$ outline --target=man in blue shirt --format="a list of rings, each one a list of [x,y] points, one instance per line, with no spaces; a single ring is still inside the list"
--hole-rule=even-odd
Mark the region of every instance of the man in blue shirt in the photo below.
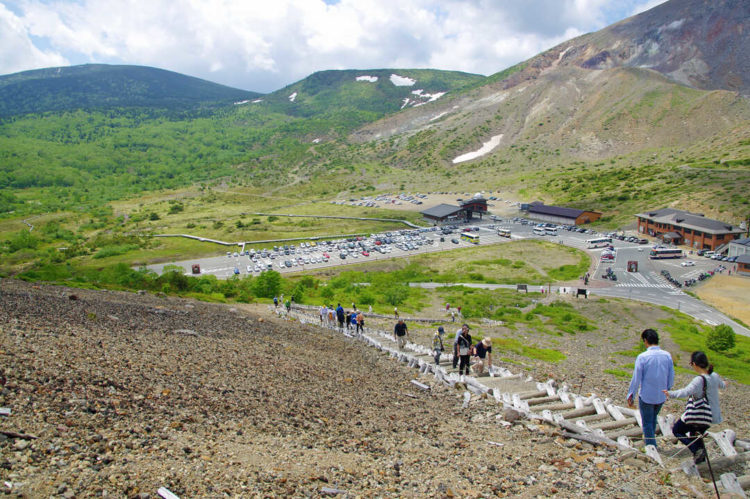
[[[634,370],[628,393],[627,401],[630,408],[634,407],[634,400],[636,393],[640,390],[638,404],[641,419],[645,445],[652,445],[656,447],[655,432],[658,413],[666,399],[662,390],[670,390],[674,381],[674,370],[672,356],[658,346],[659,340],[657,332],[652,329],[647,329],[642,332],[641,337],[646,348],[636,359]]]

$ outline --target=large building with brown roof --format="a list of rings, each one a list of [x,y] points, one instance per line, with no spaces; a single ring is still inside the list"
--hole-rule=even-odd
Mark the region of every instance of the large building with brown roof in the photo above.
[[[738,227],[725,222],[707,218],[703,215],[672,208],[665,208],[637,214],[638,232],[659,238],[666,242],[678,245],[683,244],[697,250],[704,249],[715,250],[719,247],[741,237],[744,231]]]
[[[567,225],[580,225],[590,223],[601,218],[602,213],[600,212],[564,207],[546,205],[540,202],[536,201],[526,205],[522,205],[522,210],[527,211],[529,217],[548,222]]]

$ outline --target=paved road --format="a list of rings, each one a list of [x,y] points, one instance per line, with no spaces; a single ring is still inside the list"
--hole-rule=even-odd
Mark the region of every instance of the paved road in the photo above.
[[[591,234],[561,230],[555,236],[540,236],[533,234],[533,225],[526,225],[508,220],[497,222],[486,220],[472,224],[479,228],[480,245],[494,244],[529,238],[543,239],[588,251],[597,261],[589,289],[591,293],[603,296],[626,298],[671,307],[712,325],[727,323],[738,333],[750,337],[750,330],[697,299],[691,297],[667,281],[661,273],[665,269],[680,282],[693,278],[705,272],[716,271],[719,266],[718,262],[689,254],[687,259],[669,260],[650,260],[649,255],[650,246],[614,240],[615,260],[602,261],[598,258],[604,249],[588,249],[587,240],[599,236]],[[406,257],[414,254],[449,250],[473,245],[462,240],[455,244],[451,240],[460,238],[458,233],[444,236],[445,241],[440,242],[440,232],[428,232],[421,234],[432,242],[411,250],[405,251],[392,246],[392,252],[384,254],[373,252],[368,257],[360,256],[341,260],[335,250],[326,250],[332,257],[326,262],[297,265],[290,268],[279,266],[280,262],[291,257],[285,255],[274,260],[264,259],[272,264],[272,269],[284,273],[312,270],[360,263],[364,261]],[[165,265],[176,265],[182,267],[185,273],[190,273],[191,264],[200,264],[202,273],[215,275],[221,279],[234,276],[236,268],[240,275],[259,274],[247,265],[255,266],[247,256],[227,252],[221,256],[148,266],[152,270],[161,274]],[[505,288],[515,289],[515,285],[501,285],[470,283],[460,285],[490,289]],[[602,278],[610,266],[617,277],[615,282]],[[511,230],[511,239],[496,235],[499,228]],[[638,272],[626,272],[629,261],[638,262]],[[307,256],[321,255],[324,250],[319,248],[308,251]],[[680,264],[688,259],[695,262],[695,266],[684,267]],[[438,287],[436,283],[418,284],[425,287]]]

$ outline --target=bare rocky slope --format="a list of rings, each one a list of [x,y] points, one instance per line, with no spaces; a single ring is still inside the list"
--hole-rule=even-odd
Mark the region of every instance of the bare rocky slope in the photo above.
[[[0,406],[12,409],[11,415],[0,419],[0,474],[3,490],[24,497],[154,497],[161,486],[183,497],[319,496],[334,488],[353,496],[481,497],[494,496],[626,497],[693,496],[706,490],[700,481],[654,468],[639,458],[561,438],[554,429],[536,421],[518,421],[507,427],[498,423],[503,410],[480,400],[461,410],[461,394],[437,384],[425,393],[410,384],[415,372],[354,341],[322,329],[262,317],[227,306],[130,293],[88,291],[0,280],[0,350],[2,387]],[[39,438],[18,438],[18,433]]]
[[[721,154],[710,142],[726,138],[734,146],[747,139],[750,108],[747,97],[750,92],[750,3],[737,0],[672,0],[599,31],[574,38],[490,78],[485,85],[463,93],[446,96],[435,103],[408,110],[366,126],[352,135],[353,140],[364,141],[397,138],[395,159],[406,168],[424,158],[425,166],[436,162],[450,169],[453,158],[477,148],[492,136],[502,135],[497,149],[481,158],[497,169],[508,163],[512,172],[558,163],[561,158],[593,160],[648,152],[663,161],[670,161],[703,140],[702,153]],[[726,159],[734,159],[735,150],[723,147]],[[536,152],[532,155],[518,154],[514,147]]]

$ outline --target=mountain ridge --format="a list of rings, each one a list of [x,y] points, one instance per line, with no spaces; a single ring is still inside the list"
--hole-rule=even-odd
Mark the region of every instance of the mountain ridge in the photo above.
[[[235,101],[257,98],[263,94],[233,88],[167,70],[145,66],[92,64],[74,66],[47,68],[0,76],[0,117],[36,113],[66,111],[81,109],[109,109],[119,107],[152,107],[172,109],[190,109],[221,104],[230,104]]]

